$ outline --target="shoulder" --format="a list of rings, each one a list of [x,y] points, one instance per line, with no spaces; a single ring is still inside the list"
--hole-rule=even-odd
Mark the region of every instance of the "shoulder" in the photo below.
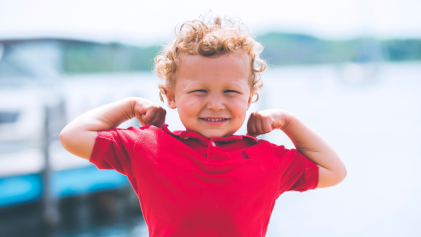
[[[268,157],[275,158],[279,158],[284,156],[289,150],[287,149],[282,145],[278,145],[264,139],[257,139],[254,141],[250,141],[252,140],[248,139],[249,141],[247,145],[247,153],[249,153],[259,157],[263,157],[270,158]]]
[[[288,149],[283,145],[279,145],[271,142],[264,139],[257,139],[256,149],[262,150],[266,150],[267,149],[271,150],[274,156],[283,156],[290,151],[296,149]]]
[[[135,141],[142,137],[158,137],[156,136],[157,134],[166,133],[160,128],[156,127],[152,125],[145,125],[147,126],[139,127],[119,128],[109,129],[111,130],[98,131],[98,138],[109,140],[115,140],[130,141]]]
[[[286,165],[297,160],[302,160],[300,159],[305,158],[299,151],[294,148],[287,148],[283,145],[279,145],[271,142],[264,139],[258,139],[258,141],[254,148],[256,152],[260,152],[270,151],[271,156],[275,158],[281,165]],[[265,153],[268,154],[267,152]]]

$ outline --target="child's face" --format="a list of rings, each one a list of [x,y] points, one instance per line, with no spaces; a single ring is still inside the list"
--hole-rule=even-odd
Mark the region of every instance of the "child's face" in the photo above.
[[[217,57],[206,57],[198,55],[182,55],[181,60],[181,65],[176,75],[176,84],[173,92],[169,91],[167,95],[168,102],[171,108],[177,108],[181,120],[186,129],[197,132],[208,138],[217,137],[229,136],[233,134],[241,127],[245,120],[246,112],[249,107],[252,100],[252,95],[248,80],[250,73],[249,59],[245,54],[234,53],[221,55]]]

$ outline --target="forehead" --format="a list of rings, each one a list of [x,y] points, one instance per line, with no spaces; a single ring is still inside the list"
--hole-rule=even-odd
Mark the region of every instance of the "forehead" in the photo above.
[[[218,82],[233,82],[244,81],[248,84],[248,79],[250,75],[249,57],[244,53],[231,53],[211,57],[207,57],[199,55],[193,55],[183,54],[179,57],[181,61],[176,78],[177,78],[177,82],[198,81],[206,81],[210,80],[215,83]]]

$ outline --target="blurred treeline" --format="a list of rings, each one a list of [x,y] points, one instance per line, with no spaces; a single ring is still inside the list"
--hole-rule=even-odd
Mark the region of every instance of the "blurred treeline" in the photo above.
[[[325,40],[306,35],[278,33],[269,33],[258,37],[256,39],[264,45],[263,57],[273,66],[297,64],[309,64],[355,62],[382,61],[389,61],[393,62],[421,60],[421,39],[406,39],[384,40],[380,41],[369,38],[361,38],[343,41],[333,41]],[[152,70],[154,64],[153,60],[160,49],[160,45],[147,47],[139,47],[120,44],[103,44],[91,42],[75,41],[66,41],[62,43],[63,51],[63,68],[65,73],[82,73],[115,72]]]

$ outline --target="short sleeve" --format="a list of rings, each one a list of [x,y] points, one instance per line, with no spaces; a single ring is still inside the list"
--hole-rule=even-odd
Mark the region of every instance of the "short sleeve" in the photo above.
[[[124,175],[129,176],[132,174],[132,164],[131,159],[136,142],[139,138],[139,128],[132,127],[127,129],[120,129],[118,128],[110,130],[103,131],[99,131],[95,142],[92,154],[89,161],[100,169],[113,169]]]
[[[280,193],[287,191],[297,191],[302,192],[316,188],[318,184],[319,168],[316,163],[312,161],[295,149],[285,149],[284,146],[278,146],[274,145],[274,152],[275,156],[279,163],[280,167]]]

